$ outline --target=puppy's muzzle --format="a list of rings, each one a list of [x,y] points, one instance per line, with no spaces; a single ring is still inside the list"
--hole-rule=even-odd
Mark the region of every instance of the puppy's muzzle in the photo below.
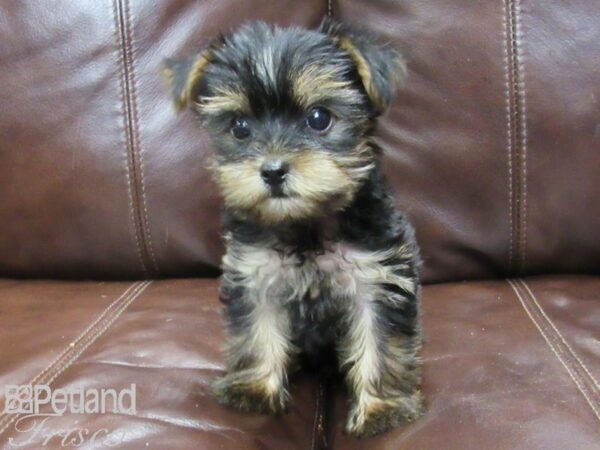
[[[284,182],[289,171],[289,164],[281,159],[269,159],[262,164],[260,170],[261,177],[266,184],[273,188],[277,188],[281,186]]]

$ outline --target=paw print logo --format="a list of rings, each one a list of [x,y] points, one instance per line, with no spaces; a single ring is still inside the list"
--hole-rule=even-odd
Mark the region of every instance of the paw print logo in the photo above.
[[[6,414],[28,414],[33,413],[33,389],[31,385],[7,385],[5,388],[5,399],[6,397],[4,412]]]

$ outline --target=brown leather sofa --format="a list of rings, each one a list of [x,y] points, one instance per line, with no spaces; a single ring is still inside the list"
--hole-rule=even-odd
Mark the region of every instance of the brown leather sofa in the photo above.
[[[136,384],[136,414],[70,414],[32,417],[0,411],[0,443],[4,448],[245,449],[600,449],[600,437],[600,23],[600,3],[592,0],[344,0],[331,4],[324,0],[166,0],[62,1],[0,1],[0,277],[0,409],[5,405],[5,385],[47,385],[51,388],[125,388]],[[356,440],[341,433],[346,407],[342,387],[307,373],[294,380],[294,407],[283,417],[247,415],[217,405],[208,385],[221,371],[223,330],[217,293],[220,201],[205,166],[211,148],[191,114],[176,116],[159,74],[163,57],[187,54],[216,34],[253,18],[281,24],[315,25],[327,14],[358,23],[383,35],[404,53],[409,67],[409,81],[381,123],[379,140],[385,150],[385,167],[399,205],[414,222],[424,256],[424,387],[428,412],[417,422],[372,439]],[[100,432],[94,442],[88,433],[79,440],[70,430]]]

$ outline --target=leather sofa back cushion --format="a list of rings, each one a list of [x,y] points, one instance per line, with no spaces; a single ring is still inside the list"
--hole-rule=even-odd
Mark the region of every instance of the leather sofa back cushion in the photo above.
[[[281,24],[316,25],[327,12],[327,1],[187,1],[183,0],[43,3],[30,0],[0,5],[0,276],[122,277],[207,275],[214,272],[222,250],[219,238],[219,199],[206,168],[210,145],[190,114],[176,116],[159,74],[163,57],[188,54],[211,37],[246,20],[258,18]],[[386,169],[399,206],[411,217],[423,249],[426,281],[489,277],[518,273],[600,270],[600,59],[598,55],[600,5],[590,0],[508,1],[432,0],[391,1],[340,0],[333,13],[378,32],[405,53],[410,75],[397,101],[381,122],[379,140],[386,153]]]
[[[222,251],[219,234],[219,214],[220,202],[207,169],[208,141],[190,113],[177,116],[160,72],[165,57],[190,55],[214,36],[247,20],[260,19],[284,25],[297,24],[315,27],[326,13],[326,4],[321,0],[296,1],[174,0],[156,2],[125,0],[47,2],[31,0],[1,3],[0,12],[0,276],[121,277],[207,275],[214,272]]]

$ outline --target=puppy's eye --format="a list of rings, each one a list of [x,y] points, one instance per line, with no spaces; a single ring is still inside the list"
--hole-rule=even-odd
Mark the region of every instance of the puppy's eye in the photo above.
[[[324,132],[330,128],[332,121],[331,113],[326,109],[322,107],[313,107],[309,112],[307,116],[306,121],[307,125],[312,129],[319,132]]]
[[[247,120],[243,118],[237,118],[232,122],[231,131],[232,135],[239,140],[243,140],[249,137],[251,133],[250,126]]]

